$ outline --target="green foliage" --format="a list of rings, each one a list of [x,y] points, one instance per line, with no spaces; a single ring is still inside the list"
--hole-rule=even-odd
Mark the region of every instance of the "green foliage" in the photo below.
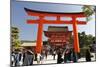
[[[20,47],[21,41],[20,43],[19,36],[19,29],[16,27],[11,27],[11,40],[12,46],[16,48]]]
[[[85,32],[81,32],[83,33],[78,33],[79,39],[79,43],[81,48],[86,47],[88,47],[92,45],[95,40],[95,37],[89,34],[90,35],[86,35]]]
[[[92,49],[89,47],[93,46],[94,43],[95,45],[95,37],[94,36],[89,34],[90,35],[86,35],[85,32],[80,32],[82,33],[78,33],[79,38],[80,50],[81,57],[84,57],[86,52],[85,53],[86,49],[90,49],[88,50]]]
[[[84,5],[82,8],[82,10],[85,14],[87,16],[86,20],[89,21],[92,19],[91,16],[92,15],[94,14],[96,10],[95,6],[89,5]]]

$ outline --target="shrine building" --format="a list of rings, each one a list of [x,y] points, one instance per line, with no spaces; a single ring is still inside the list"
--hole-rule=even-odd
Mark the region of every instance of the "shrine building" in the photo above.
[[[45,36],[48,38],[48,41],[51,47],[55,48],[58,47],[62,47],[63,48],[67,45],[69,45],[69,42],[72,35],[72,31],[69,31],[67,26],[48,26],[48,30],[46,31],[44,31]]]

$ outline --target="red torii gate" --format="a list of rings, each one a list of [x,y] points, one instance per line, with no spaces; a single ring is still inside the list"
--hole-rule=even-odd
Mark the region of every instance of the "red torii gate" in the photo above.
[[[73,26],[74,41],[74,51],[77,52],[75,53],[80,52],[79,43],[78,37],[77,24],[84,25],[82,24],[86,24],[86,22],[84,21],[79,21],[75,19],[78,18],[86,17],[84,13],[83,12],[73,13],[65,13],[51,12],[38,11],[29,9],[28,8],[24,8],[28,15],[31,16],[37,16],[40,18],[37,20],[31,20],[33,19],[29,20],[31,19],[27,20],[28,25],[29,24],[38,24],[38,29],[37,40],[36,44],[37,42],[36,49],[36,53],[41,53],[42,47],[42,36],[43,28],[43,24],[72,24]],[[68,20],[65,21],[64,19],[64,21],[59,19],[62,17],[70,17],[73,19],[70,21],[66,21]],[[48,16],[51,17],[55,17],[58,19],[54,20],[47,20],[43,18]]]

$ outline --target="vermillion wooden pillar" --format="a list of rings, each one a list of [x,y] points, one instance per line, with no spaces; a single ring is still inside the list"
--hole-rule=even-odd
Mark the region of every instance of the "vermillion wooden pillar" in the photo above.
[[[38,29],[37,36],[37,41],[36,46],[37,44],[36,49],[36,53],[41,53],[42,47],[43,42],[42,44],[42,38],[43,26],[42,21],[42,17],[40,17],[40,21],[38,25]]]
[[[80,51],[79,44],[78,33],[77,26],[77,22],[75,17],[72,17],[73,21],[73,29],[74,41],[74,52],[79,53]]]

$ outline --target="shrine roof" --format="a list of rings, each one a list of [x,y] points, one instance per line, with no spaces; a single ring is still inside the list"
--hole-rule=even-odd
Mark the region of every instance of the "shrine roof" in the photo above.
[[[61,34],[62,36],[63,34],[66,35],[64,34],[71,35],[72,35],[72,31],[44,31],[45,36],[47,37],[51,37],[51,36],[56,34],[57,36]]]
[[[26,42],[20,45],[23,46],[36,46],[36,42],[28,42],[30,43]]]
[[[72,31],[44,31],[44,33],[49,33],[47,34],[52,33],[65,33],[63,34],[68,33],[72,33]]]
[[[66,31],[64,32],[68,31],[68,27],[66,26],[49,26],[48,29],[48,31]]]

